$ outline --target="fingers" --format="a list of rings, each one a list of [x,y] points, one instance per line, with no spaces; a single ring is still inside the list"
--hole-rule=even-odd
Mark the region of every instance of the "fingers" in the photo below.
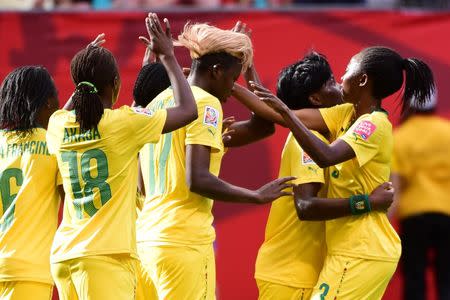
[[[150,40],[148,38],[141,36],[139,36],[139,40],[146,46],[148,47],[150,44]]]
[[[151,20],[155,29],[156,32],[162,34],[163,32],[162,27],[160,23],[159,19],[156,13],[152,13],[151,18]]]
[[[183,67],[183,73],[186,77],[189,76],[190,72],[190,68],[187,68]]]
[[[391,182],[386,182],[382,184],[381,183],[380,187],[386,190],[394,189],[393,188],[393,186]]]
[[[165,24],[166,29],[165,33],[166,32],[167,37],[171,38],[171,29],[169,21],[167,18],[163,18],[165,19],[163,20]]]
[[[232,31],[236,32],[240,32],[240,31],[242,27],[242,23],[241,21],[237,21],[237,22],[233,28]]]
[[[286,177],[280,178],[274,181],[278,184],[281,185],[293,180],[297,179],[297,177],[291,176],[290,177]]]
[[[150,17],[147,17],[146,16],[145,23],[148,35],[150,38],[152,35],[152,31]],[[150,14],[148,15],[150,16]]]
[[[270,90],[267,89],[261,85],[253,81],[249,81],[250,84],[256,93],[256,91],[262,92],[271,93]]]

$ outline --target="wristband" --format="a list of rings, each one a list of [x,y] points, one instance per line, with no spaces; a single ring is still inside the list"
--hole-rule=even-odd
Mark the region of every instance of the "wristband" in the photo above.
[[[351,211],[352,215],[360,215],[371,211],[370,201],[369,200],[369,196],[366,194],[362,195],[356,195],[350,196],[349,201]]]

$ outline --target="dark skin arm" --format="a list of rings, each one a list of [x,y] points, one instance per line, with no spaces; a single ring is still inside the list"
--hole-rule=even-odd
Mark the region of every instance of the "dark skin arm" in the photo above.
[[[289,109],[282,101],[265,88],[257,84],[252,85],[255,89],[255,94],[270,107],[281,115],[298,143],[321,168],[328,167],[354,158],[356,155],[352,148],[345,142],[339,139],[328,145],[311,132],[297,117],[294,112]]]
[[[253,113],[250,119],[243,121],[235,122],[229,126],[229,138],[224,138],[223,140],[225,147],[237,147],[246,145],[263,139],[271,135],[275,132],[275,127],[272,121],[269,121],[254,114]],[[255,82],[260,83],[260,79],[258,74],[254,65],[248,68],[244,73],[244,77],[248,87],[250,87],[250,82]],[[238,21],[232,30],[238,32],[245,34],[251,37],[251,30],[247,28],[247,24]]]
[[[297,213],[300,220],[314,221],[329,220],[352,215],[348,198],[332,199],[319,198],[317,195],[322,185],[321,183],[308,183],[294,186],[294,202]],[[391,183],[384,183],[376,188],[369,196],[369,200],[371,205],[372,211],[386,211],[393,202],[394,190]]]
[[[222,180],[210,173],[209,169],[211,148],[203,145],[186,145],[186,177],[187,183],[191,191],[206,197],[226,202],[263,204],[268,203],[284,195],[292,195],[292,193],[282,191],[285,189],[292,186],[288,181],[293,180],[294,177],[281,178],[273,181],[263,186],[257,190],[251,190],[233,185]]]
[[[250,110],[260,117],[267,120],[278,124],[284,127],[287,127],[285,120],[282,116],[263,102],[259,97],[249,90],[240,85],[235,83],[232,95],[240,102]],[[309,129],[317,131],[323,134],[328,134],[328,129],[318,109],[303,109],[293,111],[297,118],[299,118]],[[254,89],[251,85],[250,89]]]
[[[195,120],[198,116],[196,103],[190,87],[184,75],[182,70],[175,57],[173,47],[170,25],[167,19],[164,19],[165,26],[165,30],[163,30],[157,15],[150,12],[146,20],[146,27],[149,35],[149,39],[143,37],[139,37],[160,60],[166,69],[172,86],[175,103],[175,106],[167,109],[167,118],[162,132],[167,133],[185,126]]]

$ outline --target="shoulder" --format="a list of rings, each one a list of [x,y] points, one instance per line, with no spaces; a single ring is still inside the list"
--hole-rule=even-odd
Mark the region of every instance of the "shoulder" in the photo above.
[[[366,141],[372,139],[376,136],[381,138],[382,137],[392,136],[392,125],[389,120],[386,113],[381,112],[377,112],[370,114],[366,114],[360,117],[355,123],[351,130],[354,135]]]
[[[206,91],[200,88],[195,86],[191,86],[191,89],[193,93],[195,99],[198,105],[204,104],[204,105],[208,104],[222,107],[221,106],[219,99]]]

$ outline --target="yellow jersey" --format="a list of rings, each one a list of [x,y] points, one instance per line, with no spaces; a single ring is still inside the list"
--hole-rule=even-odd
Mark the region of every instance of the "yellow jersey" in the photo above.
[[[66,194],[62,221],[56,233],[52,248],[51,262],[57,262],[90,255],[129,254],[133,257],[137,257],[135,236],[137,172],[138,153],[144,144],[157,141],[161,135],[166,118],[166,110],[153,111],[125,106],[115,110],[106,109],[97,127],[86,131],[81,131],[73,111],[59,110],[52,115],[49,121],[47,136],[49,151],[56,155]]]
[[[60,199],[57,187],[61,182],[58,172],[56,158],[49,153],[46,140],[46,130],[42,128],[35,128],[31,133],[25,136],[19,136],[18,131],[0,131],[0,188],[1,208],[0,231],[0,281],[32,281],[52,284],[49,259],[51,246],[58,223],[58,214]]]
[[[325,221],[299,221],[296,211],[293,196],[285,196],[272,203],[265,233],[265,240],[259,250],[256,262],[255,273],[256,279],[297,288],[314,288],[323,265],[326,253],[325,236]],[[325,170],[320,168],[299,145],[290,132],[283,149],[280,166],[279,177],[296,176],[295,184],[302,184],[316,182],[325,184]],[[320,194],[326,196],[326,185],[321,188]],[[314,132],[319,138],[328,143],[326,139],[318,133]]]
[[[190,191],[186,181],[186,145],[195,144],[211,147],[210,166],[210,172],[217,176],[220,170],[221,161],[223,154],[222,129],[222,108],[219,100],[199,87],[193,86],[191,88],[198,107],[198,118],[190,124],[170,133],[164,134],[156,144],[145,146],[140,153],[141,165],[146,194],[146,199],[137,221],[137,242],[149,242],[154,245],[165,245],[169,244],[188,245],[194,244],[199,245],[212,243],[215,238],[215,232],[212,226],[213,216],[211,211],[213,200]],[[168,88],[156,97],[148,106],[151,110],[174,106],[172,89]]]
[[[344,104],[334,107],[319,110],[330,131],[331,136],[341,139],[349,145],[356,154],[355,158],[336,165],[329,168],[328,198],[347,198],[352,195],[363,194],[369,194],[380,184],[389,181],[391,160],[393,148],[392,126],[388,119],[387,113],[383,111],[375,111],[370,114],[361,115],[352,125],[351,122],[355,112],[352,104]],[[389,261],[398,261],[401,251],[400,239],[387,218],[386,213],[374,211],[364,215],[343,217],[335,220],[326,221],[326,237],[328,253],[332,255],[339,255],[369,259]]]
[[[393,171],[399,174],[405,179],[406,183],[400,190],[400,200],[398,206],[398,216],[401,218],[426,213],[442,213],[450,216],[450,203],[448,196],[450,193],[450,122],[437,116],[429,115],[417,115],[411,117],[394,132],[394,154]]]

